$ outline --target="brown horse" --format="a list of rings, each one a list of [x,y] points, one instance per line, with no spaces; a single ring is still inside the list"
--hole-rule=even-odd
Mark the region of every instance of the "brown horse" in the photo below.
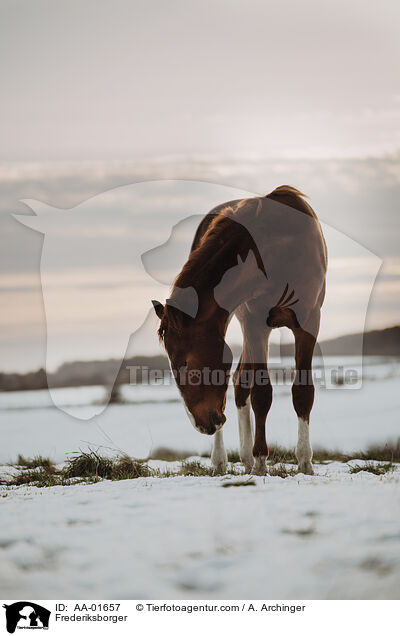
[[[312,474],[312,451],[309,439],[309,420],[314,398],[314,388],[311,371],[313,353],[320,322],[320,310],[324,299],[327,262],[326,246],[318,219],[299,191],[289,186],[281,186],[266,196],[228,202],[216,207],[203,219],[196,232],[189,257],[174,283],[171,295],[164,306],[156,300],[152,303],[161,322],[158,333],[166,348],[174,374],[192,424],[202,433],[215,436],[211,462],[218,472],[225,468],[226,458],[221,429],[226,419],[224,412],[232,355],[223,338],[232,315],[238,317],[243,333],[243,351],[234,375],[235,399],[238,412],[241,460],[248,471],[264,475],[268,450],[265,434],[266,418],[272,402],[272,389],[267,367],[269,334],[273,328],[288,327],[294,333],[296,372],[292,390],[293,405],[298,417],[298,441],[296,449],[299,471]],[[255,418],[254,443],[250,414],[250,402]]]

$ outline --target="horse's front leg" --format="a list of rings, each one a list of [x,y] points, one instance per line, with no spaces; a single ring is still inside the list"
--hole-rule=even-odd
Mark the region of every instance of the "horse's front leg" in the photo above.
[[[212,465],[216,473],[225,473],[227,464],[227,454],[224,445],[222,428],[214,433],[214,439],[213,448],[211,456]]]

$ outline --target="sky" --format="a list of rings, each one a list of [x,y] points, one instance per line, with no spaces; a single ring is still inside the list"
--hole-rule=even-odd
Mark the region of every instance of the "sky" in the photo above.
[[[0,114],[3,127],[0,157],[5,160],[34,161],[38,160],[127,159],[182,154],[297,156],[352,156],[397,151],[400,140],[400,106],[398,29],[400,8],[395,0],[378,3],[368,0],[301,0],[266,1],[210,0],[187,2],[183,0],[119,0],[105,2],[101,0],[35,0],[2,0],[0,28],[2,94]]]
[[[399,4],[390,0],[378,4],[371,1],[235,1],[86,1],[0,0],[0,216],[1,370],[28,370],[45,364],[46,326],[39,270],[43,236],[21,225],[11,214],[33,214],[20,199],[44,200],[54,208],[70,208],[104,191],[149,179],[180,179],[203,180],[263,195],[282,183],[291,183],[308,194],[312,205],[323,221],[382,261],[365,322],[369,329],[400,323],[400,258],[399,249],[400,141]],[[125,245],[129,235],[118,226],[112,205],[98,215],[88,240],[111,247],[109,264],[117,316],[128,323],[127,307],[119,309],[118,284],[127,274],[117,237],[119,230]],[[85,335],[78,325],[71,338],[61,332],[67,344],[55,364],[76,357],[106,357],[118,351],[111,338],[107,346]],[[333,290],[331,304],[320,334],[327,337],[358,330],[353,309],[342,305]],[[355,259],[341,280],[352,303],[367,277]],[[82,261],[73,273],[94,287],[104,278],[104,268],[94,272]],[[154,232],[155,219],[150,215],[141,222],[144,235]],[[150,324],[143,349],[155,352]],[[333,249],[332,272],[344,266]],[[66,280],[66,271],[53,281],[61,291]],[[65,300],[60,292],[60,315]],[[198,214],[208,212],[199,205]]]

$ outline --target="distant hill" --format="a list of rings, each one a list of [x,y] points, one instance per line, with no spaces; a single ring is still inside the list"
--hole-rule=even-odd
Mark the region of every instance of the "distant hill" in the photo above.
[[[169,370],[168,358],[164,355],[156,356],[137,356],[124,360],[122,364],[115,359],[92,361],[78,361],[63,363],[50,377],[52,387],[71,387],[76,386],[99,385],[112,386],[115,375],[115,371],[120,367],[116,383],[128,383],[130,379],[129,366],[146,367],[150,369]],[[318,344],[316,353],[321,352],[323,356],[339,356],[354,355],[359,353],[360,343],[363,342],[363,349],[364,355],[391,356],[400,356],[400,326],[394,326],[389,328],[362,333],[352,334],[324,341]],[[24,374],[10,373],[0,373],[0,391],[31,390],[47,388],[47,377],[43,368],[37,371]],[[280,346],[272,345],[270,351],[271,356],[292,356],[294,352],[293,343]],[[236,344],[231,348],[235,357],[240,356],[241,347]],[[137,382],[141,382],[141,374],[138,370],[137,377]]]
[[[369,331],[364,333],[363,344],[363,351],[364,355],[394,356],[400,356],[400,326],[395,326],[386,329]],[[363,334],[352,334],[324,341],[319,344],[323,355],[351,355],[358,352],[358,344]]]
[[[400,356],[400,326],[396,326],[388,328],[361,333],[351,334],[320,342],[317,344],[316,353],[320,353],[324,356],[347,356],[359,354],[361,345],[365,356]],[[270,352],[271,355],[280,355],[285,356],[294,354],[294,345],[291,343],[280,347],[276,345],[271,347]]]
[[[169,363],[166,355],[157,355],[155,356],[137,356],[125,359],[122,364],[120,360],[114,359],[94,361],[77,361],[65,363],[59,367],[55,373],[51,374],[51,387],[72,386],[78,386],[90,384],[102,384],[108,386],[112,384],[115,377],[116,370],[120,367],[118,383],[128,383],[130,374],[129,367],[137,367],[153,369],[169,370]],[[140,369],[137,373],[138,380],[141,380]]]
[[[324,341],[318,343],[316,349],[316,353],[325,356],[355,355],[359,353],[362,342],[363,352],[364,355],[394,356],[400,356],[400,326],[394,326],[385,329],[347,335]],[[271,344],[269,351],[271,356],[290,356],[294,355],[294,343],[281,345]],[[241,349],[240,345],[235,345],[231,347],[235,357],[239,357]]]

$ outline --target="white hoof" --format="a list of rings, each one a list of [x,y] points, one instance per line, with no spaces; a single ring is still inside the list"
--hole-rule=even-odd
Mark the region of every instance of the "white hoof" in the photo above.
[[[298,468],[298,472],[301,473],[309,475],[313,475],[314,473],[312,465],[310,461],[306,461],[302,462],[299,462]]]
[[[300,418],[298,420],[298,441],[296,449],[296,455],[298,462],[298,472],[311,475],[314,474],[311,462],[312,458],[312,450],[309,438],[309,422]]]
[[[259,456],[254,458],[253,474],[256,475],[261,475],[261,476],[266,474],[266,461],[267,457],[265,456]]]
[[[213,463],[213,470],[215,475],[225,474],[226,473],[227,463],[223,462],[218,462],[220,463]]]
[[[248,455],[244,456],[240,456],[240,459],[245,469],[246,473],[250,474],[253,470],[254,466],[254,457],[251,455]]]

